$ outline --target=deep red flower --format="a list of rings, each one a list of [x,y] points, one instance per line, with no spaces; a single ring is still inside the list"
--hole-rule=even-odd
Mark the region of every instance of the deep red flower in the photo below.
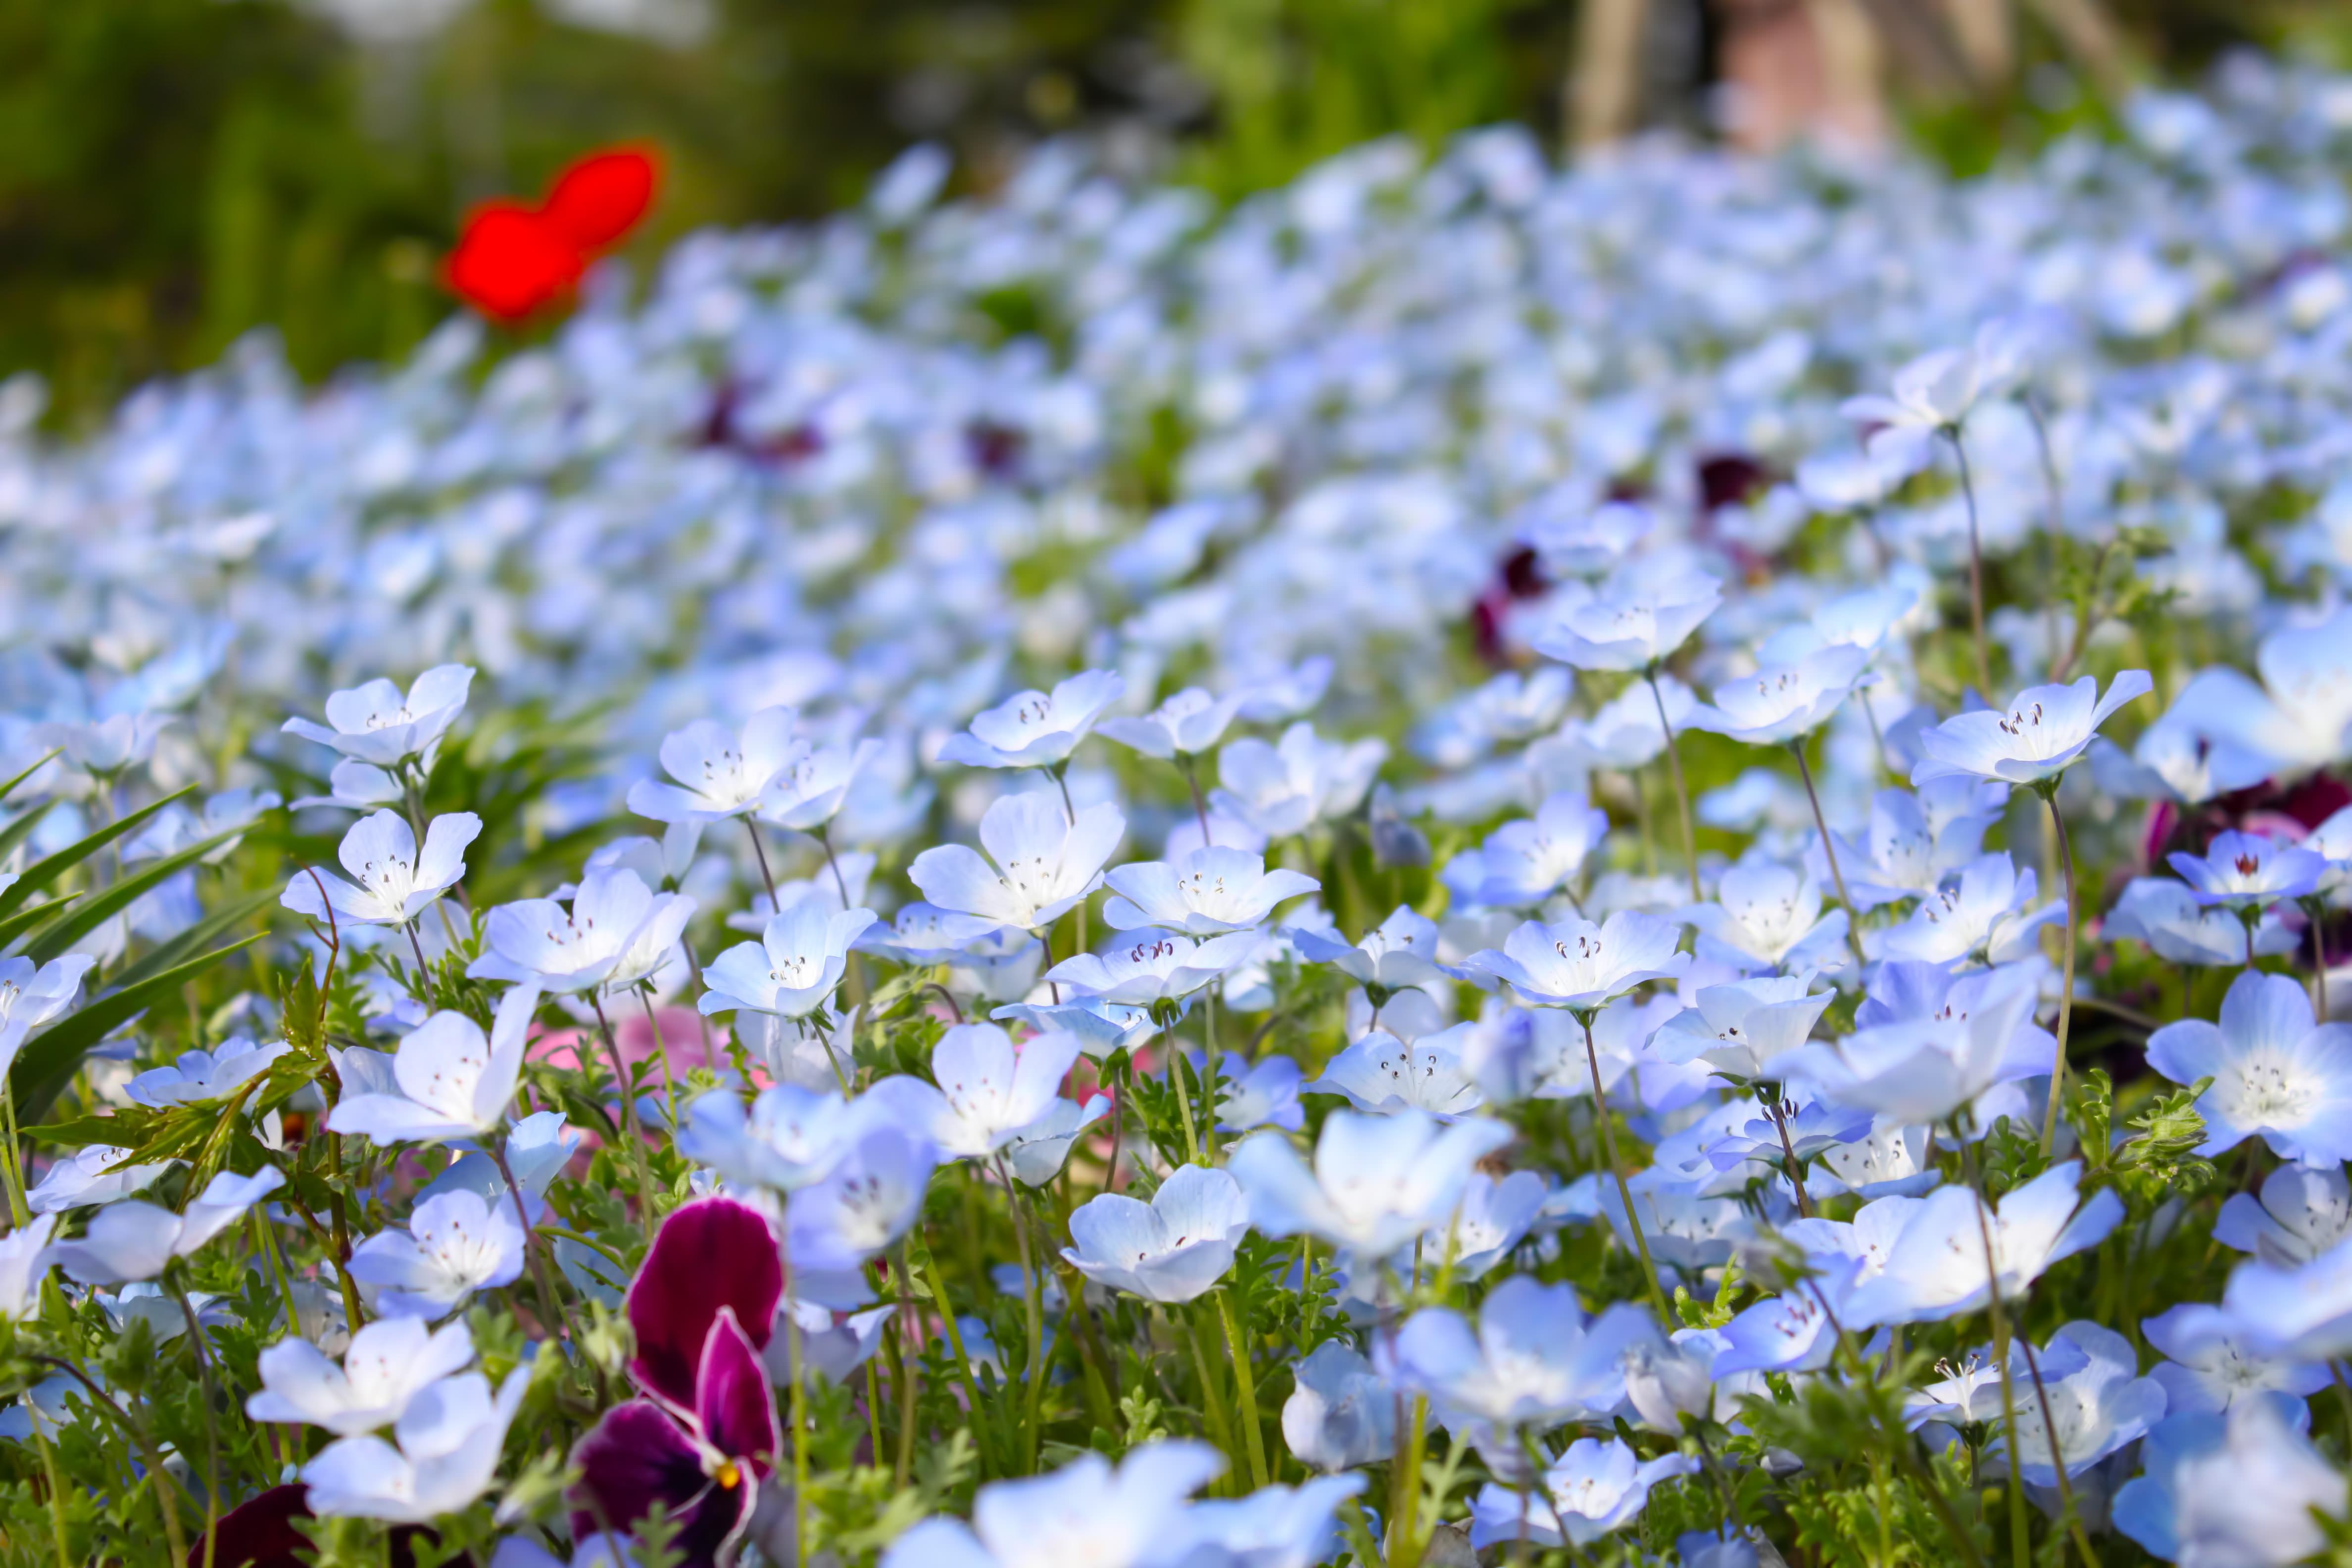
[[[572,1532],[579,1541],[605,1530],[625,1531],[657,1505],[680,1527],[675,1546],[684,1553],[684,1568],[709,1568],[727,1554],[751,1523],[761,1482],[772,1471],[783,1437],[761,1352],[770,1337],[782,1292],[781,1257],[766,1219],[755,1210],[729,1198],[709,1198],[680,1207],[665,1221],[628,1295],[626,1306],[638,1344],[630,1373],[647,1395],[608,1411],[572,1453],[582,1479],[573,1495]]]
[[[313,1543],[296,1528],[293,1521],[312,1518],[307,1504],[307,1487],[296,1481],[266,1489],[220,1518],[215,1529],[213,1568],[305,1568],[305,1561],[296,1554],[314,1552]],[[393,1529],[389,1545],[392,1568],[414,1568],[415,1540],[438,1541],[436,1533],[423,1526],[404,1525]],[[191,1543],[187,1555],[188,1568],[203,1568],[205,1544],[201,1537]],[[470,1556],[460,1556],[457,1563],[471,1564]]]
[[[444,270],[450,289],[485,314],[509,323],[521,321],[570,295],[595,255],[621,240],[650,207],[659,179],[659,163],[648,151],[618,148],[591,154],[569,165],[556,179],[545,201],[536,207],[508,199],[485,203],[473,210]]]

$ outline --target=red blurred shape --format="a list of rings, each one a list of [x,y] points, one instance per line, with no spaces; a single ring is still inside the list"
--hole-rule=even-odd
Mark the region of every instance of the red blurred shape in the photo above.
[[[592,252],[617,243],[642,218],[652,204],[658,180],[658,164],[648,153],[633,149],[618,149],[587,155],[569,166],[554,182],[541,212],[548,225],[582,251]]]
[[[659,164],[650,153],[634,149],[615,149],[586,155],[560,174],[543,203],[535,207],[509,200],[486,203],[473,210],[444,270],[447,287],[483,313],[509,324],[519,323],[568,297],[596,254],[620,241],[648,211],[659,182]]]

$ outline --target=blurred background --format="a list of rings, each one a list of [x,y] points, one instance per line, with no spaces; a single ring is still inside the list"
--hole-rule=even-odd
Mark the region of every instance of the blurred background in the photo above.
[[[1039,140],[1079,131],[1101,138],[1119,161],[1234,198],[1367,137],[1397,131],[1433,142],[1468,125],[1516,119],[1563,151],[1660,128],[1756,147],[1807,136],[1865,150],[1907,142],[1961,172],[2105,114],[2135,79],[2189,78],[2226,49],[2250,45],[2352,64],[2352,4],[2331,0],[0,0],[0,374],[30,368],[48,380],[53,426],[90,421],[142,378],[205,362],[248,329],[272,327],[304,375],[402,353],[451,308],[436,270],[470,204],[503,193],[531,195],[579,152],[629,138],[657,142],[668,160],[664,200],[631,249],[645,259],[694,226],[792,219],[856,199],[878,166],[919,140],[951,148],[961,189],[984,189]]]

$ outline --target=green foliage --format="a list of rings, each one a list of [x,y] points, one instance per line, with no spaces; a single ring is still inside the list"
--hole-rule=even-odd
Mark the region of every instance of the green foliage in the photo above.
[[[2206,1141],[2206,1128],[2194,1104],[2212,1081],[2206,1078],[2187,1088],[2158,1095],[2125,1124],[2134,1135],[2116,1151],[2114,1161],[2116,1185],[2136,1209],[2148,1208],[2167,1198],[2192,1199],[2211,1189],[2219,1179],[2212,1163],[2194,1153]]]

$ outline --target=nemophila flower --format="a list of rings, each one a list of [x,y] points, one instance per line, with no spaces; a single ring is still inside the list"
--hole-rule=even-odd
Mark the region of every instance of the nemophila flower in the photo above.
[[[2104,1239],[2123,1219],[2123,1203],[2111,1189],[2102,1189],[2084,1202],[2078,1189],[2082,1162],[2068,1161],[2051,1167],[1980,1214],[1981,1200],[1971,1189],[1942,1188],[1921,1199],[1890,1248],[1883,1272],[1853,1291],[1847,1302],[1846,1327],[1938,1321],[1982,1310],[1989,1300],[1989,1282],[1997,1277],[2002,1300],[2014,1302],[2051,1266]],[[1992,1243],[1989,1268],[1985,1238]]]
[[[1674,922],[1633,911],[1618,911],[1600,925],[1576,918],[1550,925],[1530,921],[1514,929],[1499,952],[1490,949],[1472,955],[1463,967],[1502,980],[1520,1002],[1530,1006],[1559,1006],[1590,1013],[1645,982],[1675,977],[1690,965],[1690,955],[1677,951],[1679,932]]]
[[[717,1171],[730,1183],[792,1192],[825,1174],[864,1128],[875,1122],[877,1107],[866,1100],[846,1107],[842,1094],[782,1083],[761,1091],[747,1108],[737,1091],[721,1089],[701,1094],[687,1104],[676,1138],[680,1153]]]
[[[1801,1248],[1811,1277],[1793,1282],[1779,1295],[1766,1297],[1738,1312],[1721,1331],[1725,1345],[1711,1369],[1718,1378],[1740,1372],[1815,1371],[1830,1363],[1837,1347],[1837,1331],[1854,1289],[1882,1274],[1900,1233],[1917,1209],[1917,1199],[1895,1196],[1866,1203],[1849,1223],[1807,1217],[1782,1226],[1781,1237]]]
[[[53,1215],[42,1214],[31,1218],[26,1224],[0,1237],[0,1320],[17,1321],[37,1308],[39,1288],[53,1262],[48,1245],[58,1222]]]
[[[89,1144],[55,1162],[26,1194],[28,1209],[36,1215],[60,1214],[77,1208],[108,1204],[144,1189],[173,1163],[172,1160],[124,1164],[132,1151],[121,1146]]]
[[[1622,571],[1600,594],[1568,605],[1533,639],[1536,652],[1580,669],[1643,670],[1675,651],[1721,604],[1720,582],[1702,572],[1685,571],[1654,581]]]
[[[1301,834],[1318,821],[1344,816],[1360,804],[1389,752],[1386,743],[1374,738],[1350,742],[1321,740],[1309,723],[1293,724],[1274,745],[1251,736],[1226,743],[1218,753],[1220,787],[1211,793],[1217,811],[1237,817],[1271,839]]]
[[[1510,821],[1488,837],[1480,849],[1456,857],[1447,868],[1447,884],[1472,903],[1507,908],[1535,906],[1572,879],[1608,833],[1607,813],[1591,805],[1580,791],[1559,791],[1548,796],[1533,818]],[[1456,867],[1466,873],[1457,879]]]
[[[1304,1109],[1298,1100],[1304,1076],[1301,1068],[1288,1057],[1276,1055],[1252,1063],[1229,1051],[1221,1059],[1217,1081],[1218,1101],[1216,1126],[1222,1131],[1240,1132],[1271,1125],[1296,1131],[1304,1126]]]
[[[2066,908],[2061,900],[2033,909],[2038,879],[2033,870],[2017,871],[2008,852],[1979,856],[1961,870],[1957,880],[1926,893],[1906,921],[1880,933],[1876,944],[1886,958],[1946,964],[1967,961],[1996,965],[2021,961],[2038,952],[2042,928],[2063,921]]]
[[[2003,784],[1969,778],[1933,780],[1915,793],[1897,789],[1882,790],[1874,796],[1869,826],[1859,854],[1841,841],[1840,859],[1846,871],[1848,891],[1860,910],[1935,894],[1946,878],[1979,858],[1984,829],[1999,817],[2009,793]]]
[[[1137,862],[1112,868],[1104,880],[1114,895],[1104,906],[1104,921],[1116,931],[1156,927],[1202,936],[1254,929],[1268,918],[1276,904],[1318,890],[1318,880],[1288,869],[1266,870],[1262,857],[1239,849],[1212,846],[1192,851],[1175,862]]]
[[[1320,1077],[1302,1086],[1306,1091],[1341,1094],[1359,1110],[1381,1113],[1412,1107],[1448,1120],[1478,1109],[1485,1096],[1466,1071],[1454,1041],[1443,1035],[1426,1035],[1409,1046],[1393,1036],[1375,1030],[1354,1042],[1328,1061]]]
[[[780,1309],[780,1319],[788,1318],[799,1330],[798,1339],[803,1366],[814,1376],[838,1385],[881,1350],[883,1331],[898,1310],[887,1305],[859,1311],[842,1310],[822,1303],[786,1299]],[[793,1382],[792,1351],[793,1336],[782,1331],[781,1322],[762,1356],[772,1382],[783,1388]]]
[[[1078,1039],[1084,1056],[1100,1061],[1123,1049],[1133,1051],[1157,1034],[1160,1028],[1148,1006],[1085,998],[1069,1000],[1061,1005],[1013,1004],[996,1008],[990,1016],[1001,1020],[1022,1023],[1039,1033],[1066,1032]]]
[[[2202,857],[2174,851],[2168,861],[2189,884],[2200,904],[2250,912],[2280,901],[2301,898],[2315,891],[2328,869],[2326,858],[2307,848],[2283,846],[2264,835],[2225,831],[2213,837]]]
[[[1059,1087],[1082,1051],[1078,1037],[1065,1032],[1034,1035],[1016,1047],[1007,1032],[992,1024],[966,1024],[947,1028],[932,1049],[931,1065],[938,1103],[924,1131],[948,1157],[987,1160],[1042,1117],[1058,1098]]]
[[[1720,1268],[1754,1232],[1751,1218],[1732,1197],[1710,1195],[1706,1180],[1685,1180],[1661,1165],[1633,1175],[1622,1192],[1612,1181],[1600,1181],[1596,1194],[1599,1215],[1606,1220],[1621,1247],[1636,1252],[1631,1221],[1638,1219],[1650,1255],[1664,1280],[1679,1275],[1695,1283],[1706,1271]]]
[[[454,1011],[438,1011],[404,1038],[391,1062],[394,1083],[380,1090],[363,1090],[351,1083],[328,1117],[329,1131],[366,1136],[380,1145],[477,1137],[493,1131],[503,1122],[515,1094],[539,993],[533,985],[511,989],[501,1000],[488,1037],[469,1017]]]
[[[1678,917],[1697,930],[1700,955],[1742,971],[1815,969],[1832,957],[1834,949],[1843,942],[1849,921],[1845,910],[1835,908],[1823,914],[1822,889],[1811,876],[1796,868],[1759,860],[1731,867],[1719,879],[1716,902],[1686,906]]]
[[[1857,1010],[1855,1032],[1839,1040],[1810,1042],[1763,1066],[1763,1076],[1810,1084],[1834,1100],[1904,1122],[1942,1123],[2000,1084],[2049,1073],[2054,1059],[2055,1040],[2032,1021],[2046,965],[2037,959],[1954,977],[1938,966],[1915,963],[1882,964],[1872,998]]]
[[[1544,1469],[1531,1489],[1522,1489],[1493,1481],[1483,1487],[1471,1504],[1470,1541],[1473,1551],[1520,1540],[1538,1547],[1583,1546],[1632,1524],[1646,1506],[1652,1489],[1667,1479],[1696,1472],[1700,1465],[1695,1457],[1675,1453],[1644,1461],[1621,1439],[1579,1438]]]
[[[838,815],[860,775],[883,750],[881,742],[870,738],[818,746],[799,752],[772,779],[755,810],[760,818],[795,832],[820,831]]]
[[[1394,1449],[1396,1390],[1365,1357],[1342,1340],[1327,1340],[1300,1360],[1293,1369],[1294,1389],[1284,1404],[1281,1419],[1284,1438],[1292,1454],[1305,1464],[1331,1473],[1388,1459]]]
[[[1623,1373],[1612,1357],[1599,1352],[1587,1338],[1588,1321],[1570,1285],[1542,1285],[1528,1275],[1507,1279],[1489,1293],[1480,1308],[1475,1329],[1461,1314],[1444,1307],[1423,1307],[1406,1320],[1384,1351],[1383,1365],[1398,1388],[1431,1399],[1433,1409],[1450,1426],[1465,1422],[1501,1436],[1497,1446],[1507,1453],[1515,1446],[1517,1430],[1544,1431],[1571,1419],[1599,1418],[1623,1403]]]
[[[522,1273],[526,1239],[510,1200],[493,1204],[473,1192],[457,1192],[417,1204],[404,1230],[388,1230],[363,1239],[352,1251],[349,1268],[353,1279],[381,1288],[380,1307],[383,1314],[438,1320],[460,1307],[477,1291],[509,1284]]]
[[[245,841],[241,830],[282,804],[282,798],[272,790],[234,789],[209,795],[196,812],[175,806],[155,816],[146,828],[125,842],[122,857],[126,865],[169,856],[210,839],[226,837],[199,858],[203,864],[218,866],[226,862]]]
[[[1122,1194],[1105,1193],[1073,1211],[1068,1224],[1076,1247],[1062,1248],[1061,1257],[1091,1280],[1159,1303],[1191,1301],[1213,1288],[1232,1267],[1235,1247],[1249,1228],[1249,1204],[1240,1186],[1227,1171],[1185,1163],[1178,1168],[1153,1194],[1148,1205]]]
[[[1636,501],[1608,500],[1598,506],[1579,503],[1563,495],[1547,494],[1528,506],[1518,521],[1514,535],[1539,555],[1546,573],[1554,578],[1597,575],[1610,571],[1656,526],[1654,511]]]
[[[260,1047],[249,1037],[236,1035],[212,1050],[182,1052],[172,1065],[154,1068],[137,1075],[124,1088],[123,1093],[132,1103],[158,1109],[180,1105],[205,1103],[227,1098],[264,1073],[290,1048],[284,1041]]]
[[[2338,611],[2315,625],[2284,625],[2263,639],[2254,660],[2260,682],[2234,668],[2218,667],[2200,672],[2182,691],[2171,712],[2198,735],[2240,747],[2267,759],[2273,772],[2299,773],[2328,765],[2345,757],[2347,726],[2352,726],[2352,617]]]
[[[58,722],[42,726],[38,732],[43,743],[56,747],[71,765],[100,779],[112,779],[127,768],[151,761],[164,729],[177,721],[171,715],[146,713],[114,713],[95,721]]]
[[[2123,705],[2152,690],[2152,681],[2145,670],[2123,670],[2100,695],[2095,679],[2087,675],[2066,686],[2036,686],[2020,691],[2006,709],[1962,712],[1919,734],[1916,742],[1923,759],[1912,769],[1915,786],[1937,778],[1958,775],[1981,777],[2016,785],[2037,784],[2054,778],[2082,756],[2100,725]]]
[[[1111,1003],[1146,1006],[1163,1001],[1180,1001],[1209,984],[1254,955],[1260,939],[1255,931],[1237,931],[1202,940],[1145,927],[1127,933],[1100,953],[1078,953],[1048,970],[1045,978],[1068,989],[1074,995]]]
[[[781,775],[807,755],[810,743],[797,733],[797,715],[790,709],[771,706],[751,714],[740,733],[714,720],[698,720],[666,736],[659,749],[659,763],[674,783],[642,779],[630,786],[626,803],[631,813],[666,823],[719,821],[759,808]]]
[[[2203,733],[2192,715],[2177,707],[2145,729],[2128,754],[2103,741],[2094,743],[2091,753],[2094,776],[2104,791],[2135,797],[2200,805],[2218,795],[2257,785],[2271,775],[2275,765],[2270,758],[2243,746]]]
[[[1096,728],[1105,737],[1146,755],[1163,760],[1203,754],[1216,745],[1244,704],[1246,694],[1239,690],[1219,699],[1202,688],[1193,687],[1173,693],[1150,712],[1139,716],[1116,716],[1101,720]]]
[[[2345,1507],[2343,1478],[2307,1436],[2308,1413],[2274,1399],[2241,1401],[2225,1415],[2190,1413],[2171,1416],[2152,1427],[2142,1447],[2143,1475],[2126,1482],[2113,1499],[2112,1516],[2116,1529],[2158,1559],[2186,1564],[2244,1565],[2248,1568],[2284,1568],[2325,1550],[2328,1531],[2315,1513],[2341,1519]]]
[[[2125,1337],[2093,1322],[2078,1321],[2065,1324],[2038,1353],[2039,1382],[2016,1401],[2016,1448],[2022,1478],[2029,1487],[2055,1488],[2059,1465],[2073,1478],[2143,1435],[2166,1413],[2166,1392],[2155,1379],[2137,1376],[2137,1353]],[[2008,1456],[2008,1436],[1998,1432],[1987,1450],[1991,1455]],[[2042,1401],[2048,1400],[2050,1422],[2044,1424]]]
[[[1819,1099],[1801,1099],[1792,1095],[1782,1098],[1777,1117],[1760,1109],[1704,1142],[1701,1152],[1718,1173],[1758,1167],[1777,1173],[1791,1152],[1799,1162],[1809,1162],[1832,1147],[1852,1142],[1869,1134],[1874,1118],[1871,1112],[1842,1107]]]
[[[1811,993],[1811,974],[1760,977],[1697,989],[1692,1006],[1668,1018],[1653,1037],[1654,1047],[1663,1059],[1675,1064],[1700,1061],[1743,1079],[1759,1076],[1765,1065],[1803,1044],[1835,995],[1835,992]]]
[[[2264,1180],[2259,1194],[2235,1192],[2224,1202],[2211,1232],[2214,1241],[2255,1255],[2273,1265],[2290,1266],[2309,1261],[2352,1235],[2352,1186],[2340,1166],[2319,1169],[2289,1163],[2273,1170]]]
[[[2256,1353],[2299,1361],[2327,1361],[2352,1351],[2352,1246],[2337,1244],[2303,1262],[2272,1260],[2260,1257],[2239,1266],[2231,1274],[2221,1302],[2232,1326]]]
[[[485,952],[467,970],[470,978],[525,983],[556,993],[593,991],[614,983],[625,963],[642,971],[641,934],[655,924],[660,951],[674,942],[696,906],[682,895],[654,892],[634,870],[617,867],[586,873],[567,905],[552,898],[524,899],[491,909],[485,921]]]
[[[2336,1166],[2352,1154],[2352,1026],[2316,1023],[2305,990],[2292,979],[2248,971],[2237,977],[2222,1002],[2219,1025],[2192,1017],[2168,1024],[2148,1037],[2147,1063],[2178,1084],[2213,1080],[2196,1103],[2210,1136],[2199,1152],[2210,1156],[2234,1147],[2249,1136],[2261,1136],[2279,1157],[2315,1166]]]
[[[697,1003],[705,1016],[740,1010],[803,1018],[825,1004],[845,972],[848,952],[877,920],[867,909],[833,910],[812,900],[795,905],[770,920],[760,942],[736,944],[709,962],[705,970],[706,993]]]
[[[98,960],[89,955],[73,952],[37,965],[30,957],[17,956],[0,959],[0,1072],[5,1072],[33,1029],[54,1019],[74,1004],[84,977]]]
[[[1043,793],[1003,795],[990,805],[980,823],[979,837],[988,858],[963,845],[938,846],[922,851],[908,868],[908,876],[933,906],[1034,931],[1051,924],[1099,885],[1099,872],[1127,830],[1118,808],[1107,804],[1086,807],[1070,821],[1057,799]]]
[[[1017,1131],[1001,1152],[1006,1169],[1014,1180],[1032,1187],[1042,1187],[1059,1176],[1080,1134],[1109,1112],[1111,1101],[1108,1096],[1093,1095],[1082,1105],[1067,1098],[1055,1098],[1039,1118]]]
[[[1234,1150],[1227,1165],[1250,1195],[1252,1222],[1264,1234],[1278,1237],[1307,1233],[1334,1245],[1379,1258],[1391,1254],[1451,1214],[1476,1162],[1511,1140],[1508,1127],[1476,1116],[1444,1124],[1417,1109],[1380,1116],[1337,1110],[1325,1120],[1310,1168],[1285,1137],[1265,1131],[1245,1140]]]
[[[1636,682],[1597,710],[1589,720],[1567,719],[1553,738],[1532,744],[1528,751],[1531,759],[1554,752],[1565,763],[1584,768],[1630,772],[1655,761],[1664,750],[1668,737],[1658,710],[1663,703],[1665,719],[1678,733],[1685,725],[1698,700],[1689,688],[1674,676],[1661,672],[1654,691],[1646,683]]]
[[[2332,1377],[2325,1365],[2263,1354],[2252,1337],[2221,1308],[2203,1303],[2183,1302],[2141,1322],[2143,1335],[2151,1347],[2168,1359],[2153,1369],[2150,1375],[2166,1394],[2166,1414],[2223,1411],[2241,1400],[2278,1393],[2305,1398],[2326,1387]]]
[[[323,710],[330,728],[301,717],[289,718],[282,726],[282,731],[332,747],[344,755],[363,763],[387,769],[429,754],[465,707],[474,669],[449,663],[431,668],[417,677],[404,694],[388,679],[378,679],[355,689],[335,691],[327,698]]]
[[[1305,1568],[1331,1560],[1340,1532],[1335,1513],[1343,1501],[1365,1489],[1364,1477],[1329,1476],[1313,1479],[1297,1488],[1274,1483],[1236,1500],[1207,1500],[1194,1505],[1188,1518],[1201,1543],[1198,1553],[1244,1568]]]
[[[189,1256],[239,1220],[257,1203],[285,1184],[283,1173],[270,1165],[249,1176],[221,1171],[178,1213],[132,1199],[103,1207],[79,1239],[53,1243],[50,1254],[68,1276],[85,1284],[109,1284],[153,1279],[173,1258]]]
[[[1714,706],[1696,709],[1688,720],[1689,726],[1751,744],[1786,744],[1806,737],[1832,716],[1861,679],[1869,657],[1864,650],[1845,644],[1819,648],[1793,663],[1764,666],[1752,675],[1717,687]]]
[[[1004,929],[1003,921],[981,916],[949,910],[918,900],[901,905],[889,922],[871,925],[855,943],[858,950],[911,963],[952,963],[965,957],[971,946]]]
[[[1224,1457],[1204,1443],[1181,1439],[1149,1442],[1129,1450],[1118,1466],[1092,1452],[1051,1473],[1029,1479],[995,1481],[981,1488],[973,1501],[971,1523],[950,1518],[927,1519],[898,1537],[883,1554],[883,1568],[1138,1568],[1180,1559],[1199,1537],[1184,1500],[1223,1471]]]
[[[1065,762],[1107,710],[1124,694],[1124,680],[1115,673],[1092,669],[1058,682],[1051,693],[1033,689],[1021,692],[972,718],[969,733],[950,736],[939,753],[941,762],[992,768],[1051,767]]]
[[[1927,443],[1937,435],[1959,429],[1985,391],[1985,367],[1973,346],[1933,351],[1908,361],[1893,374],[1887,395],[1868,394],[1849,398],[1839,406],[1841,416],[1871,428],[1867,447],[1874,460],[1888,463],[1901,471],[1915,472],[1927,462]]]
[[[382,810],[355,823],[341,840],[337,856],[352,880],[309,871],[296,872],[279,900],[285,908],[322,922],[330,919],[358,924],[402,924],[413,920],[457,884],[466,875],[465,850],[482,830],[479,817],[469,812],[437,816],[429,824],[421,854],[407,820],[395,811]]]
[[[2158,956],[2174,963],[2208,966],[2239,966],[2247,963],[2248,935],[2244,921],[2228,909],[2200,903],[2195,891],[2186,883],[2168,878],[2142,878],[2131,879],[2101,925],[2101,935],[2109,940],[2131,939],[2144,942]],[[2300,936],[2271,910],[2261,914],[2252,938],[2256,955],[2274,955],[2293,952],[2300,945]]]
[[[1400,905],[1381,925],[1352,944],[1338,934],[1302,925],[1286,928],[1285,932],[1303,958],[1311,963],[1333,964],[1362,986],[1385,994],[1437,981],[1444,973],[1437,963],[1441,934],[1435,923],[1406,905]]]
[[[339,1364],[306,1339],[292,1335],[261,1351],[257,1365],[264,1390],[246,1400],[247,1416],[255,1421],[316,1425],[341,1437],[373,1431],[400,1420],[418,1394],[439,1380],[461,1372],[471,1363],[475,1353],[470,1330],[461,1320],[435,1331],[414,1317],[386,1317],[366,1324],[352,1336]]]
[[[467,1508],[491,1486],[508,1432],[531,1380],[528,1367],[510,1373],[494,1395],[488,1379],[477,1372],[444,1378],[417,1393],[394,1426],[394,1444],[371,1436],[344,1436],[322,1450],[300,1471],[310,1510],[321,1517],[357,1517],[403,1523],[425,1523]]]
[[[1823,1151],[1818,1169],[1866,1202],[1891,1196],[1916,1196],[1941,1183],[1941,1171],[1932,1163],[1929,1130],[1922,1125],[1892,1125],[1882,1122],[1865,1138]]]
[[[461,1190],[474,1192],[492,1203],[514,1201],[509,1192],[520,1194],[526,1216],[533,1226],[543,1220],[547,1207],[543,1194],[582,1145],[583,1132],[567,1125],[562,1111],[546,1110],[522,1118],[503,1134],[504,1170],[479,1146],[464,1152],[416,1194],[419,1200]],[[505,1178],[510,1171],[515,1185],[510,1191]]]

